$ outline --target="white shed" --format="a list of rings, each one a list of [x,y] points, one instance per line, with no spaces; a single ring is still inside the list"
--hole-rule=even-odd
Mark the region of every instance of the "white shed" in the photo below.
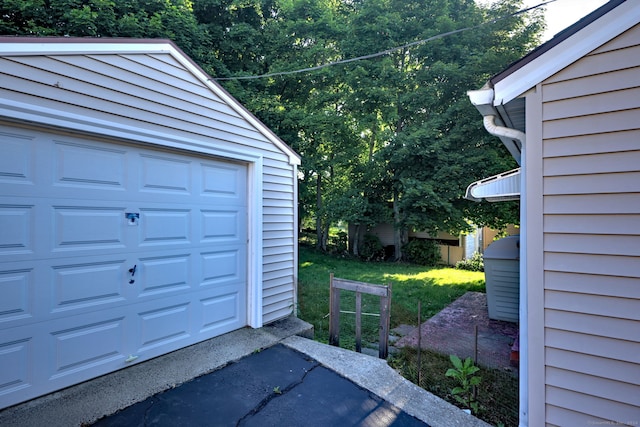
[[[246,326],[255,327],[290,315],[296,303],[297,256],[296,237],[298,155],[218,85],[169,40],[143,40],[49,38],[0,38],[0,409]]]

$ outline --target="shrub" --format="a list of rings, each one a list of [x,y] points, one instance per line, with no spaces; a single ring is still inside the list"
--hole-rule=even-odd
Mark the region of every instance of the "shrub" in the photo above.
[[[436,265],[441,262],[440,250],[436,241],[427,239],[414,239],[407,244],[404,248],[404,251],[409,261],[416,264],[432,266]]]
[[[472,271],[483,272],[484,268],[483,255],[475,251],[470,259],[460,261],[456,263],[455,268],[459,269]]]
[[[384,248],[380,240],[377,236],[370,234],[364,234],[363,241],[359,249],[359,255],[366,260],[375,260],[384,258]]]
[[[329,235],[329,244],[334,252],[341,254],[347,252],[347,245],[348,237],[347,233],[343,231],[339,231],[336,235]]]

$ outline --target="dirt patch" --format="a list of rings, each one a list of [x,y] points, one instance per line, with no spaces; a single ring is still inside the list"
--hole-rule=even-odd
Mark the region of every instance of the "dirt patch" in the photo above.
[[[478,325],[478,364],[493,368],[504,368],[513,369],[510,364],[512,347],[518,335],[519,328],[518,324],[514,323],[489,319],[486,298],[486,294],[478,292],[468,292],[420,326],[421,340],[421,347],[445,354],[454,354],[462,358],[474,357],[475,338],[474,325]],[[418,347],[418,328],[415,329],[397,341],[394,345],[400,348],[405,346]]]

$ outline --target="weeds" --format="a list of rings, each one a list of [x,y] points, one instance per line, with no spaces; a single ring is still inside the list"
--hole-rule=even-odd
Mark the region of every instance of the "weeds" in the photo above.
[[[462,361],[457,355],[450,355],[450,360],[454,367],[447,370],[445,376],[454,378],[458,382],[458,386],[454,387],[451,392],[455,400],[466,408],[471,409],[474,414],[478,413],[479,407],[474,395],[475,388],[481,381],[481,377],[475,374],[481,369],[474,365],[473,360],[469,357]]]

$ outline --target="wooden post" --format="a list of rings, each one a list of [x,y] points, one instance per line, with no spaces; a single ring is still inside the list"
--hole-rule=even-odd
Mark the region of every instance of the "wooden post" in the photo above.
[[[386,359],[388,355],[388,342],[390,323],[390,307],[392,290],[391,289],[391,284],[388,283],[386,295],[380,297],[380,323],[379,346],[379,358]]]
[[[418,337],[417,360],[417,368],[418,372],[417,375],[418,381],[417,385],[421,387],[421,302],[422,301],[418,300]]]
[[[330,313],[329,336],[329,344],[333,346],[339,346],[339,337],[340,315],[340,289],[335,287],[334,286],[334,276],[332,272],[330,275]]]
[[[362,352],[361,343],[361,319],[362,295],[360,292],[356,292],[355,298],[356,310],[355,318],[356,348],[356,352],[360,353]]]

